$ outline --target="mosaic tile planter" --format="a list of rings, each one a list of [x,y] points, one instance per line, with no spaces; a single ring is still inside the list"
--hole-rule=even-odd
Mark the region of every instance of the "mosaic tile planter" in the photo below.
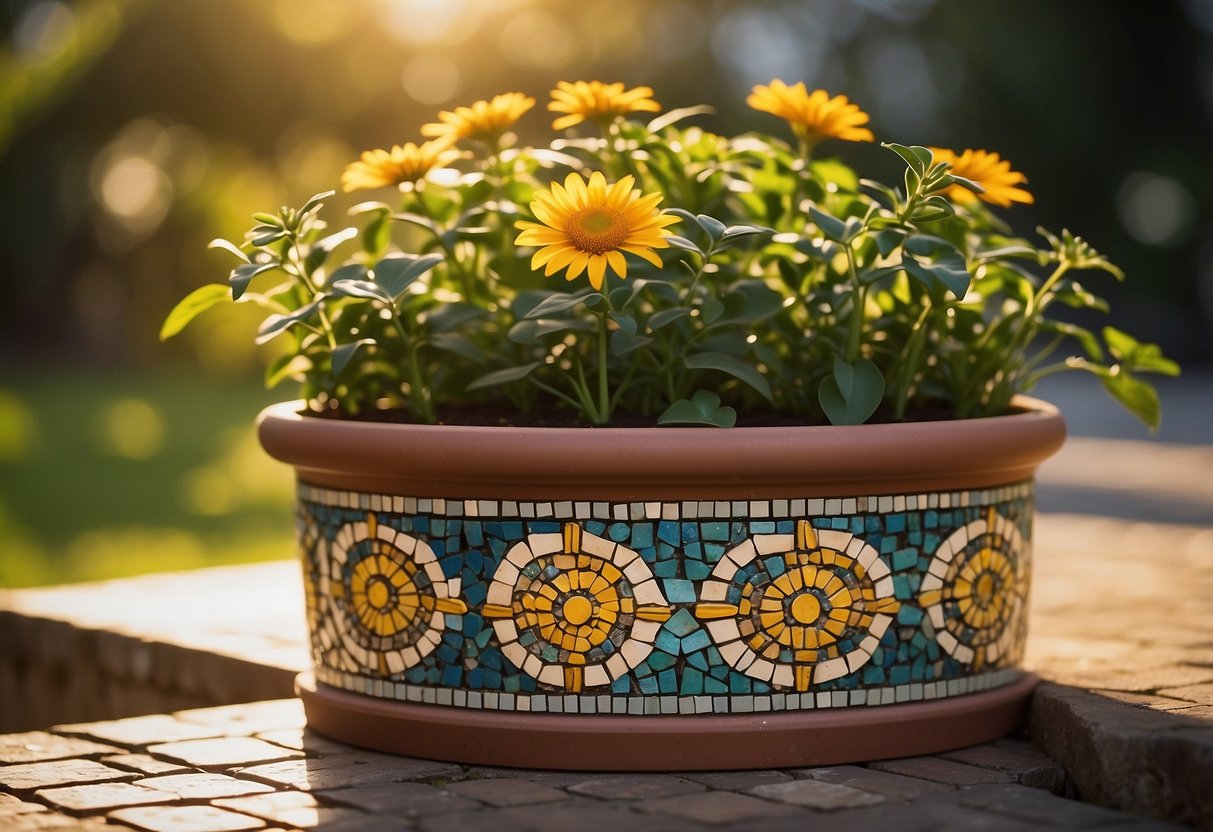
[[[265,410],[259,427],[265,448],[298,470],[298,520],[315,671],[298,682],[312,728],[348,742],[422,757],[504,765],[590,769],[708,769],[821,764],[929,753],[993,739],[1014,729],[1035,679],[1018,669],[1026,636],[1034,469],[1062,444],[1065,426],[1055,408],[1022,398],[1014,415],[970,421],[848,427],[705,429],[527,429],[390,425],[301,418],[290,403]]]

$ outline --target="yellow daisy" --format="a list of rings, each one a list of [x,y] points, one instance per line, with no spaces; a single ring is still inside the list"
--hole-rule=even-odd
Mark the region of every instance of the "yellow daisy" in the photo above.
[[[494,143],[519,120],[536,103],[534,98],[517,91],[495,96],[491,101],[478,100],[469,107],[458,107],[453,111],[443,111],[438,114],[439,122],[423,125],[421,131],[423,135],[433,137],[448,137],[452,139],[472,139]]]
[[[663,196],[658,193],[644,195],[633,189],[634,177],[628,176],[609,186],[601,173],[594,172],[587,182],[576,172],[568,175],[563,185],[553,182],[548,190],[538,191],[530,209],[539,222],[520,221],[515,224],[521,231],[515,241],[517,245],[542,246],[532,257],[532,269],[545,268],[545,277],[567,268],[566,279],[572,281],[585,270],[594,289],[601,289],[608,265],[620,278],[626,278],[627,267],[623,252],[631,253],[661,268],[663,262],[653,249],[668,248],[666,227],[679,221],[676,216],[665,214],[656,208]]]
[[[1035,203],[1031,192],[1015,186],[1027,183],[1027,178],[1023,173],[1012,170],[1009,160],[1001,159],[998,153],[975,149],[967,149],[958,155],[950,149],[931,147],[935,160],[949,163],[953,174],[975,182],[985,190],[980,195],[960,185],[953,185],[944,191],[945,196],[957,202],[971,202],[978,198],[999,207],[1008,208],[1015,202],[1027,204]]]
[[[548,105],[549,111],[568,114],[556,119],[553,123],[553,129],[562,130],[590,119],[607,121],[634,112],[660,112],[660,105],[652,99],[653,91],[651,87],[641,86],[626,91],[622,83],[605,84],[598,81],[573,83],[561,81],[551,93],[552,100]]]
[[[828,92],[818,89],[810,94],[802,81],[790,87],[777,78],[768,85],[756,85],[746,101],[750,107],[785,119],[798,139],[811,146],[825,138],[835,138],[847,141],[874,142],[874,136],[870,129],[862,126],[869,122],[869,116],[843,95],[831,97]]]
[[[417,182],[433,169],[445,166],[459,156],[458,151],[451,149],[449,140],[436,140],[417,145],[411,142],[401,146],[397,145],[388,150],[379,149],[364,151],[359,160],[348,165],[342,174],[341,181],[344,192]]]

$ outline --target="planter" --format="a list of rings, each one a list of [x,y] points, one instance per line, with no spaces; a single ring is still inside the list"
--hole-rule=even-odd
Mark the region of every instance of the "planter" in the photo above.
[[[978,420],[850,427],[699,429],[544,429],[392,425],[300,417],[293,403],[270,407],[260,417],[261,440],[270,454],[298,470],[298,519],[315,670],[298,681],[310,724],[316,731],[354,744],[416,756],[473,763],[573,769],[711,769],[824,764],[929,753],[995,739],[1016,727],[1035,679],[1018,669],[1026,636],[1034,469],[1064,441],[1064,421],[1048,404],[1021,397],[1013,415]]]

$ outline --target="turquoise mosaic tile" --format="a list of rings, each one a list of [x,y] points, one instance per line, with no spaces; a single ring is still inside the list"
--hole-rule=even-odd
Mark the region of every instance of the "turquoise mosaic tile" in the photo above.
[[[349,690],[450,706],[569,712],[580,701],[618,713],[677,713],[871,705],[959,695],[1014,680],[1025,640],[1032,484],[973,492],[760,501],[686,501],[673,503],[523,502],[384,496],[330,490],[300,484],[299,528],[317,679]]]

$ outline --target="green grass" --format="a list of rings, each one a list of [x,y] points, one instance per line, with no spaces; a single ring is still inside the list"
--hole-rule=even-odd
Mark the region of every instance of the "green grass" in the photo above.
[[[15,587],[101,579],[153,572],[292,556],[292,478],[288,468],[265,455],[256,442],[252,424],[259,409],[277,398],[253,382],[199,382],[196,376],[62,375],[0,383],[0,586]]]

